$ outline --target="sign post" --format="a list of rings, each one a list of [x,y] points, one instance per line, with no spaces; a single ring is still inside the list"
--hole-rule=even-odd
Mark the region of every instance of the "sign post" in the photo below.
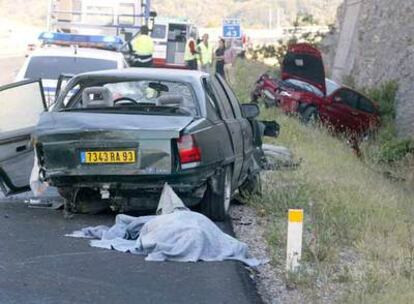
[[[289,209],[288,216],[288,224],[287,247],[287,251],[286,270],[290,272],[295,272],[298,268],[300,264],[299,263],[301,258],[302,246],[303,222],[304,215],[302,209]]]
[[[228,19],[224,19],[223,22],[223,38],[226,39],[240,39],[242,36],[241,23],[240,19],[230,18]]]

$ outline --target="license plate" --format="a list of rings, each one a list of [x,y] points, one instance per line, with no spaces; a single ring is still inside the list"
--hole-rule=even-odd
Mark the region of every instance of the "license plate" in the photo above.
[[[85,151],[81,152],[81,163],[86,164],[121,164],[136,163],[136,151],[132,150],[117,150],[115,151]]]

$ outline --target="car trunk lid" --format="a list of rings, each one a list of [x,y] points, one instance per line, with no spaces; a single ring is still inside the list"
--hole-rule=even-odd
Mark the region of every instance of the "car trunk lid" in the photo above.
[[[299,44],[296,44],[289,46],[287,53],[284,58],[282,66],[282,80],[291,79],[296,79],[307,82],[317,87],[326,95],[325,73],[322,56],[319,50],[306,43]]]
[[[170,174],[173,168],[174,154],[171,143],[172,139],[179,139],[181,131],[193,121],[194,117],[180,116],[138,115],[70,112],[52,112],[42,114],[40,121],[36,129],[34,137],[40,147],[39,152],[48,177],[67,175],[113,175]],[[85,164],[85,152],[111,152],[115,151],[133,151],[137,158],[133,162],[119,163],[115,159],[115,163],[103,163],[108,155],[104,155],[102,160],[92,164]]]

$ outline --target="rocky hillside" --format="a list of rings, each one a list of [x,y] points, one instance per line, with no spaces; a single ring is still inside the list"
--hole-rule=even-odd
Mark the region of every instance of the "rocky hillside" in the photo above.
[[[295,18],[298,13],[312,14],[318,20],[322,23],[329,23],[334,20],[336,8],[343,0],[224,0],[226,1],[218,0],[202,1],[192,0],[152,0],[153,8],[157,11],[160,16],[179,16],[189,18],[201,26],[219,26],[223,17],[238,17],[242,18],[245,25],[251,27],[267,27],[269,23],[269,15],[271,15],[275,26],[279,8],[280,21],[282,25],[289,25]],[[2,17],[6,17],[19,20],[25,23],[40,25],[45,24],[45,17],[49,0],[0,0],[0,8],[2,13]]]
[[[154,6],[160,15],[186,16],[203,26],[216,26],[220,25],[223,18],[228,17],[239,17],[243,20],[243,24],[250,27],[256,27],[261,28],[269,26],[269,18],[270,16],[274,27],[279,16],[281,24],[286,26],[291,24],[295,19],[298,14],[310,14],[322,23],[326,24],[334,22],[336,10],[342,0],[228,0],[224,1],[220,0],[201,1],[187,0],[176,1],[172,0],[153,0]]]
[[[336,38],[331,41],[336,46],[336,50],[331,58],[333,62],[333,71],[335,76],[335,68],[341,68],[340,76],[354,80],[357,87],[370,87],[377,86],[389,80],[398,80],[399,87],[397,98],[398,102],[397,109],[397,122],[399,133],[402,137],[414,137],[414,23],[414,11],[412,1],[400,0],[367,0],[363,1],[347,0],[344,7],[340,10],[338,23],[340,31]],[[359,9],[355,9],[355,5],[360,5]],[[359,15],[354,15],[357,10]],[[346,63],[341,65],[341,60]]]

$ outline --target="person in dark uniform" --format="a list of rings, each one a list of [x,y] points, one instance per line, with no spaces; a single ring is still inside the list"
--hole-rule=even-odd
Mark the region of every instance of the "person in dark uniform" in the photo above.
[[[225,43],[224,39],[220,39],[219,42],[219,47],[216,49],[215,54],[215,58],[216,62],[215,66],[216,68],[216,72],[224,78],[225,78],[224,65],[224,57],[225,47]]]

